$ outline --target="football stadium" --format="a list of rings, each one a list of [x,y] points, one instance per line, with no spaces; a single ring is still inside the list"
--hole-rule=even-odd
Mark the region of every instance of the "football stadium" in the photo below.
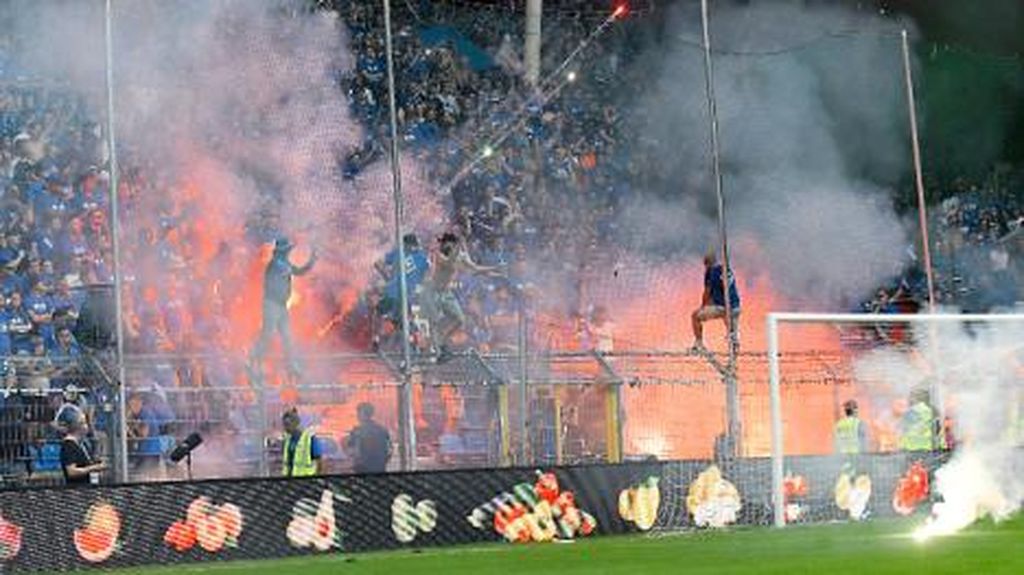
[[[1005,0],[6,0],[0,11],[0,572],[222,573],[1024,573],[1024,123],[1024,3]]]

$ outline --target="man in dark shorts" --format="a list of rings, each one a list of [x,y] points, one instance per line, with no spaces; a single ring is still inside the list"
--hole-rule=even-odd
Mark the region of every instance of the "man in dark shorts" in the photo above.
[[[694,337],[694,343],[692,349],[696,351],[704,351],[703,332],[703,322],[713,319],[722,319],[728,328],[729,324],[726,320],[726,307],[723,280],[723,266],[717,262],[714,253],[708,253],[704,258],[705,271],[704,278],[704,286],[701,307],[694,311],[691,317]],[[732,317],[733,328],[730,337],[730,344],[738,347],[738,323],[741,303],[734,276],[730,269],[728,276],[729,288],[729,305]]]

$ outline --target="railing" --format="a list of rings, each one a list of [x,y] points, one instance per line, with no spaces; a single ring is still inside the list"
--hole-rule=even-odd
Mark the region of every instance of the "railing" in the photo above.
[[[415,361],[409,377],[416,469],[439,469],[561,465],[650,459],[710,459],[720,452],[726,428],[724,384],[713,357],[689,352],[641,351],[603,354],[593,352],[460,354],[440,365],[428,357]],[[357,406],[367,402],[375,407],[374,419],[388,430],[396,447],[387,470],[402,470],[398,449],[403,381],[398,358],[385,354],[336,354],[304,356],[302,377],[296,381],[270,373],[255,379],[246,369],[244,356],[197,354],[189,355],[128,355],[125,359],[125,453],[118,452],[117,397],[112,361],[88,356],[77,361],[74,384],[95,407],[95,426],[105,458],[128,463],[129,481],[275,476],[281,472],[281,413],[296,406],[305,427],[315,431],[322,449],[325,472],[350,473],[353,461],[345,442],[357,422]],[[36,411],[27,420],[8,409],[1,443],[7,468],[18,483],[60,479],[52,445],[60,436],[50,424],[62,400],[64,386],[52,385],[8,393],[15,398],[43,397],[28,402]],[[828,451],[833,420],[853,384],[842,353],[787,353],[782,360],[791,392],[800,395],[811,414],[805,423],[813,439],[801,448],[804,454]],[[769,452],[770,425],[767,395],[767,359],[763,354],[742,353],[738,366],[743,417],[742,456],[760,456]],[[192,432],[204,438],[190,462],[171,462],[170,451]],[[24,461],[46,461],[27,473]],[[21,370],[18,381],[29,379],[29,372]]]
[[[61,483],[60,444],[64,432],[57,423],[58,414],[69,406],[78,407],[85,415],[90,428],[86,441],[87,448],[96,456],[108,460],[118,457],[113,448],[113,440],[117,431],[114,406],[116,398],[110,380],[104,376],[96,359],[89,357],[15,356],[0,358],[2,389],[0,393],[0,479],[3,487]]]

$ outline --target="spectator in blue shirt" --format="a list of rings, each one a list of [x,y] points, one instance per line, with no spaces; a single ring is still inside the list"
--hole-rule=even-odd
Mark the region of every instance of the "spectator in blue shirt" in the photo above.
[[[723,277],[723,266],[717,262],[714,253],[708,253],[704,259],[705,270],[704,281],[704,289],[702,297],[701,307],[694,311],[692,315],[692,324],[694,336],[693,349],[700,351],[704,349],[703,336],[703,322],[712,319],[721,319],[726,320],[726,304]],[[729,291],[728,295],[733,327],[730,344],[735,346],[736,330],[736,323],[740,314],[740,300],[734,277],[730,269],[728,276]]]
[[[9,233],[0,233],[0,266],[9,270],[13,270],[19,265],[26,254],[20,247],[17,242],[17,235]]]
[[[72,294],[68,282],[64,279],[60,279],[56,281],[56,288],[55,292],[51,297],[51,301],[53,308],[53,318],[54,326],[58,328],[65,326],[70,327],[74,326],[77,321],[79,314],[78,310],[80,305],[80,300],[75,298]]]
[[[63,255],[58,250],[58,243],[63,234],[63,220],[59,217],[53,217],[49,221],[47,226],[38,226],[32,233],[30,237],[30,244],[32,251],[36,257],[46,260],[54,260]]]
[[[36,281],[31,292],[24,302],[24,307],[38,334],[43,337],[48,346],[54,341],[53,317],[53,305],[48,292],[48,288],[43,281]]]
[[[68,327],[60,327],[57,331],[54,345],[52,349],[52,355],[63,358],[77,358],[81,356],[81,349],[79,344],[71,331]]]
[[[421,247],[418,237],[410,232],[403,237],[403,246],[405,254],[405,262],[402,267],[406,280],[407,296],[412,302],[418,288],[426,276],[430,266],[427,254]],[[389,252],[382,261],[377,264],[377,270],[384,278],[386,282],[378,309],[379,313],[383,316],[394,320],[399,317],[400,285],[400,277],[398,273],[398,252],[397,248]]]
[[[8,324],[8,313],[6,303],[0,306],[0,361],[4,361],[4,358],[13,354],[12,344]],[[0,295],[0,299],[6,300],[6,296]]]
[[[129,398],[127,408],[127,416],[130,436],[137,439],[157,436],[162,434],[165,426],[173,422],[173,415],[165,405],[160,405],[158,401],[154,401],[137,392]]]
[[[22,297],[20,292],[14,291],[6,299],[6,304],[3,313],[6,318],[7,327],[11,340],[12,354],[27,354],[32,352],[30,333],[33,327],[30,319],[22,304]]]

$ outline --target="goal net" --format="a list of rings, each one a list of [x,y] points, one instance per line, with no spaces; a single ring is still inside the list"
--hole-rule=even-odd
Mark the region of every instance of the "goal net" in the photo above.
[[[1024,314],[834,314],[770,313],[767,318],[771,460],[772,520],[776,526],[797,522],[924,514],[962,496],[971,499],[965,508],[1017,508],[1022,494],[1016,474],[1021,470],[1021,441],[1024,437]],[[790,361],[796,353],[813,359],[809,361]],[[957,474],[975,474],[962,481]],[[973,462],[965,468],[963,458]]]

